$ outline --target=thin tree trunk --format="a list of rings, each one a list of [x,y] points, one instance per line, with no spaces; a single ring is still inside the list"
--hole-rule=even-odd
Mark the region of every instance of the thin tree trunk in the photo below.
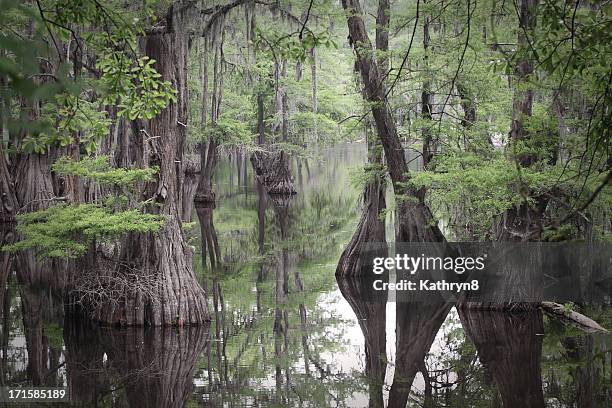
[[[317,86],[317,57],[316,50],[313,46],[310,51],[311,61],[311,95],[312,111],[315,115],[314,118],[314,140],[318,142],[318,128],[316,116],[318,112],[318,106],[317,93],[318,95]]]
[[[429,75],[428,50],[430,41],[429,24],[429,16],[425,16],[423,27],[423,47],[424,51],[423,68],[426,78],[423,82],[421,97],[421,116],[424,120],[422,132],[423,142],[422,154],[423,160],[423,168],[428,169],[435,152],[435,148],[432,137],[431,130],[432,110],[433,96],[431,92],[431,83],[427,76]]]
[[[531,116],[534,95],[533,86],[529,82],[534,70],[534,63],[528,57],[517,62],[515,69],[515,87],[511,128],[509,136],[510,142],[511,154],[517,165],[521,167],[528,167],[537,161],[537,157],[532,154],[524,152],[518,152],[514,149],[524,149],[523,143],[529,140],[530,136],[525,126],[527,121]],[[499,239],[505,241],[511,240],[515,241],[538,240],[542,229],[542,216],[548,201],[542,198],[537,198],[535,204],[524,202],[507,211],[503,216]],[[538,0],[521,0],[520,5],[517,53],[528,50],[530,41],[526,36],[534,32],[536,24],[536,14]]]
[[[473,99],[469,93],[467,87],[461,82],[457,82],[456,87],[459,95],[461,107],[462,107],[464,114],[463,118],[461,120],[461,124],[464,129],[469,130],[473,125],[476,121],[477,117],[476,106]],[[466,148],[470,147],[468,145]]]
[[[265,133],[264,110],[264,94],[260,91],[257,95],[257,136],[258,134],[257,143],[259,145],[265,145]]]
[[[201,175],[195,200],[200,205],[214,205],[215,199],[215,193],[213,189],[213,181],[214,175],[218,161],[218,154],[217,150],[219,143],[213,136],[209,136],[207,143],[206,148],[201,150]],[[211,99],[210,126],[215,127],[218,121],[222,96],[224,73],[223,54],[224,22],[221,27],[222,32],[221,39],[218,43],[213,38],[213,45],[215,48],[213,67],[213,83]],[[205,120],[206,108],[204,103],[201,112],[203,121]],[[207,66],[206,66],[204,75],[208,82]]]
[[[10,175],[6,158],[3,148],[3,142],[1,132],[0,135],[0,222],[13,222],[15,214],[18,209],[18,204],[13,182]]]
[[[284,84],[281,89],[282,94],[281,101],[281,115],[282,119],[281,128],[281,139],[284,143],[288,141],[289,110],[287,87],[286,84]],[[287,81],[287,60],[285,59],[282,63],[281,78],[282,76],[283,81]]]
[[[367,275],[371,272],[366,270],[369,263],[369,258],[373,256],[386,256],[387,252],[385,228],[385,219],[381,218],[386,208],[385,192],[386,186],[384,175],[377,175],[374,180],[365,186],[363,197],[364,201],[364,208],[356,231],[340,257],[336,270],[336,275],[349,276]],[[388,56],[389,4],[388,0],[381,0],[379,3],[376,34],[376,42],[379,55],[378,63],[383,67],[389,67]],[[369,162],[374,171],[378,172],[382,167],[382,154],[380,140],[376,135],[369,135],[370,122],[366,120],[365,128]],[[366,247],[367,243],[373,243],[376,248]],[[385,79],[380,77],[377,81],[381,82]],[[381,73],[387,72],[385,68]]]
[[[403,148],[400,142],[394,121],[391,115],[386,96],[386,87],[378,80],[380,76],[376,62],[373,57],[371,44],[363,20],[361,8],[357,0],[343,0],[342,4],[346,12],[351,44],[356,54],[357,64],[364,86],[367,101],[371,103],[371,107],[375,122],[377,131],[383,146],[397,202],[396,210],[399,227],[396,232],[396,242],[433,241],[441,242],[445,240],[434,219],[430,210],[421,197],[416,200],[410,199],[418,196],[414,188],[409,185],[410,178]]]

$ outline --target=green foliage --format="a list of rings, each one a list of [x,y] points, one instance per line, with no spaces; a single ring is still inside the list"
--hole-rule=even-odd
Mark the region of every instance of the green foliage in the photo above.
[[[94,241],[109,241],[130,232],[157,232],[163,224],[163,220],[159,215],[144,214],[136,209],[113,213],[111,209],[92,204],[72,205],[58,204],[47,209],[18,216],[19,224],[17,228],[18,232],[23,235],[23,240],[11,245],[3,247],[4,251],[14,252],[24,250],[35,250],[38,257],[78,258],[86,253]]]
[[[350,177],[351,185],[358,191],[362,191],[366,185],[386,176],[387,172],[387,168],[381,164],[375,163],[368,163],[363,166],[358,166],[350,169]]]
[[[262,27],[256,27],[255,47],[262,52],[269,52],[274,60],[286,59],[303,62],[306,61],[312,48],[319,47],[337,48],[337,44],[333,38],[332,34],[326,31],[317,34],[309,30],[305,30],[300,38],[297,32],[287,34],[273,27],[266,28]]]
[[[516,204],[521,203],[523,199],[515,187],[519,181],[516,168],[504,158],[499,156],[495,159],[488,162],[482,161],[479,157],[472,155],[461,156],[449,155],[437,159],[436,172],[422,172],[414,173],[412,181],[416,187],[426,187],[438,215],[445,219],[452,225],[471,224],[471,229],[477,236],[484,237],[491,228],[491,223],[495,216],[499,215]]]
[[[0,96],[5,106],[10,106],[11,100],[20,99],[28,109],[19,109],[14,116],[9,110],[2,113],[10,131],[24,136],[15,147],[29,153],[45,153],[47,146],[65,146],[79,142],[89,154],[96,149],[98,140],[107,134],[110,123],[102,104],[119,105],[119,115],[124,115],[131,119],[151,119],[176,98],[176,92],[168,81],[163,81],[153,65],[154,61],[145,56],[140,58],[136,50],[138,37],[143,34],[142,25],[144,21],[136,15],[129,21],[129,13],[120,13],[110,5],[91,0],[74,2],[61,0],[46,0],[36,4],[22,4],[9,0],[2,0],[0,4],[3,11],[0,16],[0,76],[6,79],[6,85],[0,89]],[[62,39],[82,53],[85,46],[96,53],[98,76],[88,77],[77,71],[77,64],[63,63],[64,56],[57,43]],[[140,12],[146,16],[152,11],[146,6]],[[75,25],[82,27],[83,33],[79,35],[74,29]],[[54,66],[54,59],[59,59],[59,63]]]
[[[236,120],[224,114],[215,125],[207,126],[203,132],[205,140],[212,138],[218,142],[221,146],[241,146],[248,145],[253,138],[253,134],[249,129],[248,125],[242,121]]]
[[[63,156],[55,162],[52,167],[54,171],[63,176],[68,175],[79,176],[96,182],[103,185],[117,185],[127,187],[133,186],[137,182],[141,182],[153,180],[154,175],[160,170],[156,167],[128,169],[122,168],[115,168],[110,165],[110,160],[108,156],[101,155],[93,158],[87,157],[75,162],[71,157]]]
[[[98,108],[97,104],[68,93],[61,93],[56,96],[53,103],[44,103],[41,121],[49,122],[45,132],[26,134],[21,145],[22,150],[29,153],[44,153],[48,146],[67,146],[74,142],[75,134],[80,133],[79,140],[87,153],[92,153],[97,148],[97,142],[108,134],[111,122],[107,117],[107,112]],[[55,124],[50,122],[54,119]]]
[[[101,56],[98,62],[98,67],[103,73],[101,81],[105,96],[103,100],[106,103],[116,103],[120,109],[118,113],[119,116],[126,115],[130,120],[141,119],[151,119],[157,115],[171,102],[176,102],[177,92],[169,81],[161,81],[161,75],[154,68],[155,61],[147,56],[140,57],[134,64],[131,56],[121,52],[112,51]]]

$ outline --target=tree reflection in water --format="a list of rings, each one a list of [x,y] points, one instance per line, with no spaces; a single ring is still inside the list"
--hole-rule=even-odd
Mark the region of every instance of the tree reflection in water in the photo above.
[[[67,324],[65,329],[66,359],[68,367],[68,385],[72,401],[91,405],[101,404],[107,400],[124,399],[130,407],[184,407],[193,391],[192,379],[196,362],[208,339],[208,327],[202,326],[178,329],[170,328],[132,328],[126,329],[96,328],[91,326]]]
[[[220,165],[218,208],[196,208],[200,228],[190,234],[193,245],[206,244],[205,261],[200,247],[194,256],[200,279],[206,284],[213,321],[210,328],[159,329],[145,328],[126,330],[85,326],[64,319],[60,300],[52,291],[40,290],[40,279],[52,279],[43,285],[61,288],[61,267],[36,263],[34,258],[0,253],[0,280],[1,342],[0,381],[11,386],[42,384],[68,387],[75,406],[143,406],[364,407],[506,407],[540,406],[588,408],[606,407],[611,396],[610,337],[584,334],[541,316],[539,311],[512,314],[469,309],[453,310],[449,304],[402,302],[385,307],[386,294],[371,295],[371,283],[353,279],[335,280],[333,276],[341,252],[351,237],[358,214],[353,210],[359,191],[349,187],[347,166],[364,161],[365,151],[355,147],[331,152],[313,164],[301,159],[302,171],[297,173],[300,193],[289,202],[276,201],[242,178],[243,188],[230,188],[230,196],[223,181],[228,179],[227,169]],[[591,316],[605,324],[610,308],[596,309]],[[13,230],[0,231],[0,244],[10,243]]]
[[[340,291],[351,307],[357,319],[364,338],[365,362],[365,375],[368,381],[368,407],[374,408],[383,407],[383,388],[387,363],[386,348],[386,309],[387,293],[373,293],[371,282],[364,279],[352,278],[345,278],[337,276],[337,281]]]
[[[540,310],[513,313],[484,310],[459,308],[459,315],[466,334],[475,346],[481,363],[484,367],[485,373],[493,380],[499,391],[504,407],[515,407],[536,408],[545,406],[544,401],[541,374],[540,361],[542,349],[543,327],[542,315]]]

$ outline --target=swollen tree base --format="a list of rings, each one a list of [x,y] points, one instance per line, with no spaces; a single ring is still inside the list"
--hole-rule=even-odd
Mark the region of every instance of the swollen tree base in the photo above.
[[[384,180],[378,180],[367,185],[364,192],[364,208],[355,232],[341,255],[335,272],[336,276],[358,276],[371,274],[371,270],[365,270],[371,265],[367,259],[376,256],[386,256],[388,251],[386,246],[385,227],[385,222],[380,217],[381,210],[385,208],[385,201]]]
[[[140,190],[143,200],[151,204],[144,209],[148,213],[161,215],[164,221],[163,227],[157,233],[140,233],[132,234],[123,240],[116,261],[111,261],[111,267],[99,266],[97,275],[83,276],[86,272],[75,274],[75,293],[78,303],[82,304],[91,319],[105,325],[151,326],[179,326],[204,324],[209,321],[209,317],[204,290],[198,284],[192,266],[192,250],[186,241],[181,228],[181,216],[187,211],[183,209],[183,189],[185,182],[185,150],[189,95],[187,86],[189,45],[189,24],[194,21],[195,9],[190,2],[176,1],[160,20],[158,29],[148,32],[144,40],[145,54],[155,61],[154,67],[165,81],[169,81],[177,92],[176,99],[150,120],[135,124],[137,128],[133,136],[141,139],[139,145],[144,147],[136,153],[136,164],[140,167],[158,166],[159,171],[154,179],[145,183]]]
[[[197,281],[191,265],[192,260],[191,249],[185,242],[177,221],[170,219],[158,234],[139,234],[127,238],[123,244],[122,263],[100,261],[98,265],[91,273],[83,272],[73,284],[70,298],[71,304],[76,304],[92,320],[102,325],[117,326],[180,326],[205,324],[210,321],[205,293]]]
[[[254,169],[256,178],[265,188],[269,195],[292,195],[297,193],[294,187],[294,182],[287,155],[283,151],[277,152],[266,152],[258,151],[253,154],[250,159]]]

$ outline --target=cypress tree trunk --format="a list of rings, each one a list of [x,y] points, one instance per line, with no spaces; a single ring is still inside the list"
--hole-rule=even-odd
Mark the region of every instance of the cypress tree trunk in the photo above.
[[[14,185],[9,173],[8,165],[5,154],[3,150],[3,141],[0,139],[0,222],[13,222],[15,214],[18,209],[18,203],[15,194]]]
[[[472,308],[515,309],[527,310],[537,308],[539,303],[533,301],[541,298],[542,283],[538,280],[537,274],[529,273],[537,259],[538,253],[535,248],[513,264],[504,265],[504,274],[501,288],[507,299],[512,298],[517,301],[482,301],[477,294],[468,292],[462,302],[463,306]],[[526,122],[531,117],[534,94],[532,86],[529,82],[534,70],[534,62],[525,57],[517,62],[514,73],[515,83],[511,129],[509,136],[509,153],[519,168],[529,167],[538,160],[537,155],[525,150],[531,136],[526,128]],[[520,192],[525,198],[523,202],[505,211],[498,226],[498,241],[539,241],[542,229],[542,220],[548,201],[544,196],[531,196],[532,204],[526,198],[532,194],[527,185],[519,185]],[[536,23],[535,19],[538,0],[522,0],[520,4],[517,52],[527,52],[529,46],[527,34],[533,33]],[[519,264],[526,261],[527,268]],[[532,264],[528,261],[533,258]]]
[[[387,252],[385,229],[385,222],[381,215],[386,207],[385,195],[386,185],[384,175],[378,176],[364,187],[364,208],[356,231],[341,256],[336,271],[336,276],[357,276],[371,272],[361,270],[367,266],[368,260],[364,259],[364,250],[369,250],[363,246],[368,243],[384,244],[376,248],[376,254],[370,252],[367,256],[386,256]],[[376,44],[377,50],[381,53],[378,62],[381,68],[380,74],[386,73],[389,64],[387,55],[388,47],[389,4],[388,0],[380,0],[377,17]],[[368,151],[368,162],[377,167],[382,167],[382,153],[379,138],[373,135],[368,135],[370,124],[367,119],[365,128]],[[379,81],[384,81],[384,77],[380,76]],[[380,171],[375,167],[374,171]]]
[[[364,338],[365,348],[365,372],[369,382],[369,408],[383,408],[383,388],[387,362],[386,351],[386,293],[375,292],[370,284],[354,279],[344,279],[337,276],[337,282],[342,294],[350,305],[357,319]]]
[[[36,211],[48,208],[52,203],[55,197],[51,172],[51,159],[49,154],[24,153],[19,155],[16,172],[15,183],[16,196],[20,206],[19,211],[24,212]]]
[[[265,152],[257,151],[251,157],[251,162],[253,166],[257,180],[265,187],[267,192],[272,195],[291,195],[296,194],[293,177],[291,173],[290,164],[286,153],[282,151]]]
[[[145,40],[145,53],[156,61],[155,67],[164,80],[169,80],[177,91],[176,102],[172,103],[133,136],[147,139],[142,141],[138,161],[144,166],[158,165],[160,170],[155,180],[144,184],[144,199],[153,199],[155,203],[148,211],[164,215],[164,225],[158,233],[132,234],[123,243],[121,256],[123,260],[115,270],[100,272],[108,274],[108,280],[123,285],[100,302],[89,306],[89,311],[95,320],[107,325],[152,325],[156,326],[200,324],[210,321],[203,289],[199,286],[192,268],[192,252],[185,240],[181,225],[182,186],[184,182],[184,148],[186,133],[188,93],[187,88],[187,61],[188,51],[187,14],[191,9],[180,1],[171,6],[166,17],[165,26],[148,34]]]
[[[119,375],[126,379],[126,396],[129,406],[138,407],[157,407],[180,408],[185,406],[194,388],[192,379],[197,360],[208,340],[208,327],[189,327],[177,331],[170,329],[151,330],[134,328],[124,331],[115,331],[100,336],[111,365]],[[136,377],[133,375],[144,370],[153,370],[152,375]]]
[[[372,52],[372,47],[363,20],[361,8],[358,0],[343,0],[342,5],[346,12],[349,31],[350,42],[354,49],[358,68],[361,75],[367,101],[371,103],[371,107],[377,131],[384,149],[389,171],[397,201],[396,212],[398,223],[396,242],[441,242],[445,239],[438,227],[429,208],[409,183],[410,178],[403,148],[400,142],[395,125],[388,104],[386,86],[381,82],[378,68]]]
[[[518,61],[515,70],[515,90],[513,100],[513,110],[509,144],[511,149],[519,149],[511,154],[519,167],[529,167],[539,159],[531,153],[519,152],[526,148],[521,144],[529,141],[530,135],[525,126],[526,121],[532,114],[532,108],[534,96],[533,87],[528,83],[534,71],[534,63],[528,57]],[[503,217],[498,240],[507,241],[538,240],[542,227],[542,216],[548,201],[538,197],[535,205],[529,204],[527,201],[507,211]],[[529,49],[529,40],[526,35],[534,32],[536,21],[536,11],[538,0],[521,0],[520,7],[517,53]]]
[[[109,386],[122,384],[125,401],[113,401],[113,405],[118,404],[133,407],[184,407],[193,390],[192,378],[198,357],[203,350],[208,339],[208,329],[204,327],[192,327],[176,330],[167,328],[152,330],[144,328],[131,328],[123,330],[113,330],[70,324],[65,328],[64,335],[66,347],[66,361],[68,368],[68,381],[71,400],[86,406],[100,406],[114,397],[109,395]]]

